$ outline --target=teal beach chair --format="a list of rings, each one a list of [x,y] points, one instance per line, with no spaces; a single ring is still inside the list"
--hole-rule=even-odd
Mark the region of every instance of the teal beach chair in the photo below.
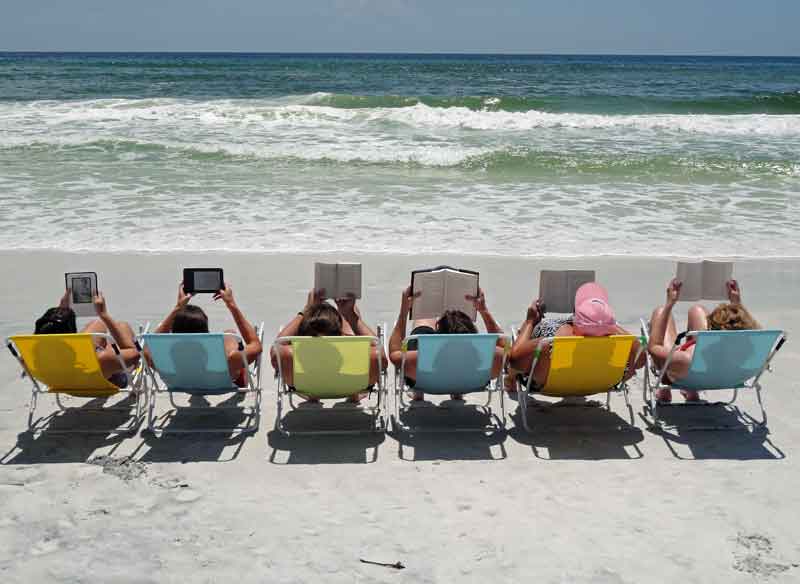
[[[440,431],[472,431],[493,432],[505,429],[505,409],[502,380],[502,373],[510,348],[510,338],[496,333],[479,333],[475,334],[448,334],[412,335],[403,340],[401,365],[395,373],[395,425],[405,432],[438,431],[433,427],[408,426],[402,422],[402,417],[418,406],[410,404],[406,399],[406,392],[416,391],[434,395],[464,394],[482,392],[487,393],[486,403],[476,407],[497,423],[475,427],[444,428]],[[410,341],[416,341],[417,350],[416,380],[412,388],[404,375],[408,346]],[[497,342],[501,337],[506,339],[501,373],[492,380],[492,370]],[[501,417],[497,417],[491,409],[493,394],[500,392]]]
[[[643,380],[643,397],[653,423],[658,428],[665,427],[659,417],[659,407],[666,407],[655,398],[658,389],[702,391],[733,390],[731,400],[720,402],[686,402],[686,406],[707,405],[733,405],[740,390],[754,390],[761,410],[761,421],[748,416],[756,427],[766,427],[767,419],[761,395],[761,376],[769,368],[771,361],[787,339],[783,330],[749,330],[727,331],[708,330],[704,331],[690,331],[679,335],[662,368],[656,367],[649,353]],[[668,382],[665,373],[676,351],[684,340],[694,338],[696,342],[688,376],[675,382]],[[694,426],[688,429],[730,429],[724,426]],[[642,319],[642,334],[648,340],[649,328],[646,322]]]
[[[253,364],[248,365],[244,349],[244,341],[239,335],[232,333],[151,333],[143,335],[143,345],[150,361],[147,365],[147,381],[149,394],[148,429],[154,434],[182,432],[222,432],[238,434],[256,432],[260,422],[261,382],[261,355]],[[166,413],[164,423],[156,427],[155,408],[158,394],[166,393],[174,410],[172,414],[182,410],[207,411],[235,410],[246,416],[245,425],[223,428],[168,429],[165,425],[170,416]],[[195,396],[214,396],[237,393],[245,395],[254,394],[254,403],[250,406],[239,405],[233,406],[177,406],[173,397],[176,392]],[[245,387],[239,387],[231,380],[224,343],[225,337],[233,337],[237,342],[245,369]],[[263,323],[257,329],[258,338],[263,339]]]

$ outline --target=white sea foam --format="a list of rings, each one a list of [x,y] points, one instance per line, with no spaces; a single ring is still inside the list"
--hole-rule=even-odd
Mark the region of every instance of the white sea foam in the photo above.
[[[800,116],[597,115],[475,111],[464,108],[435,108],[420,104],[408,107],[347,109],[316,105],[326,94],[260,100],[111,99],[67,102],[0,103],[0,249],[206,250],[427,252],[533,255],[613,254],[759,257],[800,256],[798,193],[800,189]],[[523,250],[515,244],[522,233],[536,234],[537,245]],[[732,236],[742,228],[748,237]]]

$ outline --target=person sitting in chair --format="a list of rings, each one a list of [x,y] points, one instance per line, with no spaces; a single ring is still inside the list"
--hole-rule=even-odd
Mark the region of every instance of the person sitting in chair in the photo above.
[[[720,304],[710,314],[702,305],[696,304],[688,310],[687,331],[718,330],[749,330],[761,328],[758,323],[741,303],[741,291],[736,280],[729,280],[726,284],[729,302]],[[662,368],[675,343],[677,336],[677,329],[672,313],[673,306],[679,301],[682,282],[674,278],[668,285],[666,292],[666,303],[653,311],[650,321],[650,337],[648,349],[657,367]],[[694,352],[695,339],[689,339],[677,348],[664,375],[664,382],[675,382],[686,377],[689,372]],[[655,393],[658,401],[671,402],[671,389],[661,388]],[[686,401],[692,402],[700,400],[698,391],[682,390],[681,393]]]
[[[516,377],[525,385],[540,342],[543,338],[569,336],[594,336],[627,335],[631,334],[617,324],[614,313],[609,304],[607,291],[599,284],[592,282],[582,285],[575,293],[574,314],[559,318],[543,318],[543,303],[536,299],[528,308],[525,320],[520,329],[511,351],[510,368],[512,380]],[[549,372],[550,362],[549,351],[544,351],[540,355],[533,373],[533,387],[544,387]],[[641,368],[647,359],[643,352],[637,357],[640,351],[640,342],[634,341],[630,353],[624,381],[635,375],[635,369]]]
[[[130,325],[126,322],[114,320],[108,312],[106,301],[102,293],[98,292],[93,298],[93,304],[98,318],[88,323],[80,332],[85,333],[99,333],[111,335],[120,351],[120,356],[127,369],[136,366],[141,358],[136,346],[134,333]],[[69,304],[70,292],[69,288],[62,297],[57,307],[49,308],[35,323],[34,334],[70,334],[77,333],[76,314]],[[126,388],[128,378],[122,367],[115,351],[104,339],[96,339],[97,358],[104,376],[112,383],[121,388]]]
[[[195,294],[186,294],[182,281],[179,285],[176,305],[153,332],[160,333],[209,333],[208,317],[201,307],[189,304]],[[248,364],[254,362],[262,352],[262,345],[254,327],[245,317],[236,303],[231,287],[226,283],[224,288],[216,293],[213,297],[215,301],[222,300],[232,317],[244,342],[244,352]],[[224,343],[230,375],[232,380],[240,387],[247,387],[247,374],[240,354],[239,345],[236,339],[229,336],[224,336]],[[232,330],[225,330],[229,333],[237,333]]]
[[[377,337],[376,333],[362,318],[354,297],[339,298],[335,300],[335,306],[329,303],[325,297],[325,289],[320,290],[312,290],[308,293],[305,306],[278,334],[278,338],[289,336],[364,336]],[[293,387],[293,351],[291,345],[281,345],[277,355],[273,347],[270,353],[273,367],[277,371],[279,357],[283,377],[289,387]],[[370,357],[369,387],[378,382],[379,370],[379,358],[385,367],[386,359],[382,347],[372,347]],[[365,392],[351,395],[347,401],[351,403],[357,403],[366,396]],[[315,397],[305,397],[306,401],[316,403],[320,399]]]
[[[444,334],[474,334],[479,331],[469,315],[459,310],[447,310],[437,319],[418,319],[413,322],[411,335]],[[399,369],[403,360],[402,343],[406,335],[406,324],[414,300],[419,294],[414,295],[409,287],[402,292],[399,314],[389,342],[389,360]],[[481,315],[487,332],[502,334],[503,330],[497,323],[487,307],[484,293],[479,287],[477,296],[464,296],[473,303],[477,312]],[[408,386],[413,388],[416,382],[417,344],[413,338],[409,343],[406,351],[404,376]],[[492,378],[499,375],[502,364],[505,339],[501,337],[498,341],[491,373]],[[414,401],[424,400],[424,392],[414,391],[412,397]],[[450,394],[453,400],[463,400],[463,394]]]

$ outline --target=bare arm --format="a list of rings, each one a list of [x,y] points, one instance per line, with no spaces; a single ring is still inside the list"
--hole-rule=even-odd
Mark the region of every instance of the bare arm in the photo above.
[[[154,333],[170,333],[172,330],[174,320],[178,312],[190,302],[194,295],[185,293],[183,283],[180,281],[178,288],[177,300],[175,305],[172,309],[155,329]]]
[[[245,343],[245,352],[248,362],[252,362],[262,351],[262,347],[256,331],[252,324],[245,317],[236,303],[233,294],[232,289],[226,284],[224,289],[220,290],[214,297],[215,300],[222,300],[228,309]],[[229,360],[239,358],[237,352],[232,353],[234,354],[228,356]]]
[[[472,301],[475,308],[482,318],[487,332],[490,333],[503,334],[503,329],[495,320],[488,308],[483,290],[479,288],[477,296],[465,296],[466,299]],[[497,342],[498,346],[502,347],[505,346],[505,337],[500,337]]]
[[[414,298],[411,287],[407,287],[402,293],[399,313],[389,341],[389,358],[395,366],[399,366],[402,360],[402,343],[406,335],[406,324],[408,317]]]
[[[127,367],[138,363],[140,356],[132,335],[127,333],[109,314],[104,296],[99,291],[93,300],[95,310],[99,319],[105,326],[120,351],[120,356]],[[106,346],[98,355],[98,360],[104,375],[107,377],[121,370],[118,357],[112,347]]]
[[[511,365],[518,369],[527,369],[530,365],[530,359],[535,352],[541,340],[538,338],[532,338],[534,328],[540,321],[542,317],[540,309],[541,305],[540,301],[536,300],[531,303],[527,311],[526,317],[512,346],[511,353]]]

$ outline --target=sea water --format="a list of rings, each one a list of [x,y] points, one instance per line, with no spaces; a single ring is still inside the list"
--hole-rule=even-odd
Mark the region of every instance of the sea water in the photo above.
[[[435,252],[542,256],[621,255],[707,257],[800,257],[800,58],[779,58],[439,55],[40,54],[0,53],[0,249],[127,250],[352,251],[383,253]]]

